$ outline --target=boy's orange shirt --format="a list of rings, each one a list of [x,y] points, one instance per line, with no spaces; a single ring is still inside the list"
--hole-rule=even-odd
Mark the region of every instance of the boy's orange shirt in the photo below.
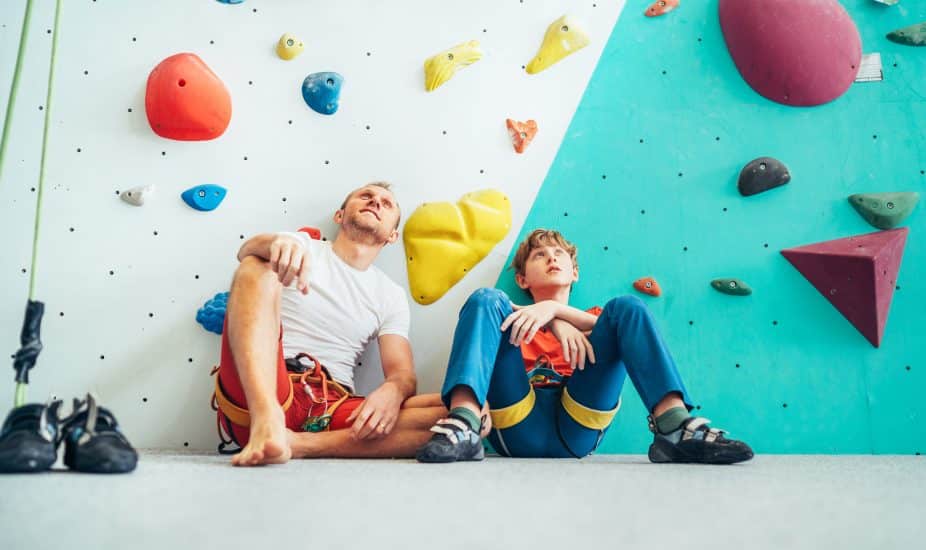
[[[564,356],[561,344],[552,331],[544,328],[537,332],[530,343],[522,343],[520,347],[526,370],[532,384],[536,386],[548,386],[560,384],[564,378],[572,375],[573,370]],[[596,306],[585,311],[596,316],[601,315],[602,307]]]

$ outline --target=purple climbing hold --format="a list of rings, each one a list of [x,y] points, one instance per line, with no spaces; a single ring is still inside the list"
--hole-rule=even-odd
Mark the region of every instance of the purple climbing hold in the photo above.
[[[849,15],[837,0],[719,0],[720,25],[729,51],[737,68],[744,79],[756,92],[773,101],[792,106],[813,106],[830,102],[843,94],[854,81],[859,70],[861,57],[861,41],[857,27]]]
[[[850,237],[783,250],[781,254],[851,323],[866,337],[873,346],[879,347],[883,337],[908,233],[908,227]]]

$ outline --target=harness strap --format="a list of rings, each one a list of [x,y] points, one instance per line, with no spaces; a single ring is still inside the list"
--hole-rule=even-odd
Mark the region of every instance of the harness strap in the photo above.
[[[215,375],[216,382],[213,397],[214,402],[222,413],[234,424],[247,428],[250,424],[250,416],[248,410],[240,407],[230,401],[223,391],[219,376]],[[293,385],[290,383],[288,396],[282,405],[284,412],[288,410],[292,404],[294,396]],[[214,372],[218,369],[214,369]]]

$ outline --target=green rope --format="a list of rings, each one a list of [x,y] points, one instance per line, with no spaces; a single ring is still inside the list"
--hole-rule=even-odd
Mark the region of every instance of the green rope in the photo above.
[[[29,302],[34,300],[39,237],[47,155],[47,150],[49,127],[51,116],[51,105],[59,30],[59,25],[62,0],[56,0],[56,6],[48,80],[43,131],[42,148],[34,225],[29,288]],[[12,88],[3,133],[3,142],[0,148],[0,174],[2,174],[2,168],[12,113],[15,107],[15,99],[18,89],[18,82],[25,46],[28,36],[28,30],[31,13],[32,0],[27,0],[26,12]],[[17,382],[15,392],[14,407],[21,407],[25,402],[26,386],[25,382]]]
[[[12,117],[12,113],[15,111],[16,98],[18,94],[18,85],[21,72],[24,53],[28,37],[28,30],[30,25],[33,0],[27,0],[20,41],[17,58],[9,95],[9,100],[6,111],[3,129],[2,138],[0,138],[0,183],[2,183],[2,172]]]
[[[41,211],[45,174],[49,122],[51,117],[52,106],[51,102],[53,89],[56,56],[58,40],[58,31],[62,0],[57,0],[56,5],[50,65],[49,69],[43,132],[42,150],[35,217],[31,267],[30,271],[29,300],[34,299],[34,294],[39,235],[41,216]]]

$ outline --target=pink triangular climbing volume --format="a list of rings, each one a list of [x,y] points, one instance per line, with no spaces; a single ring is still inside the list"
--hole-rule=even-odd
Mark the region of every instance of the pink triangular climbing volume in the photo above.
[[[876,347],[880,346],[909,229],[905,227],[896,229],[855,236],[784,250],[780,252],[824,297]]]

